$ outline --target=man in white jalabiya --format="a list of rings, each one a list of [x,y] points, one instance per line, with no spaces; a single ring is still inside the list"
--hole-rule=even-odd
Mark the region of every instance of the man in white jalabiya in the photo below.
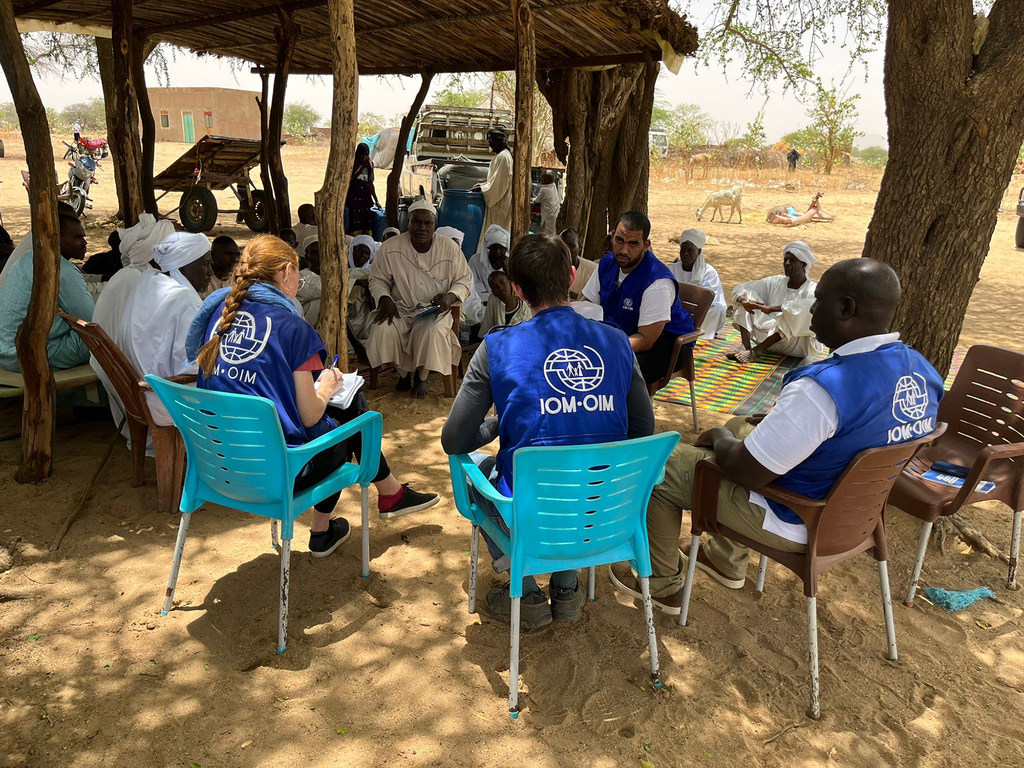
[[[483,247],[483,236],[491,225],[497,224],[507,231],[511,230],[512,214],[512,184],[513,158],[507,143],[506,131],[501,126],[494,126],[487,133],[487,141],[495,156],[490,163],[486,182],[475,185],[472,189],[483,192],[486,208],[479,248]]]
[[[120,242],[120,254],[125,267],[116,272],[98,297],[93,315],[93,321],[103,329],[119,349],[125,351],[131,346],[128,336],[122,333],[122,321],[127,303],[143,273],[151,270],[150,263],[153,258],[153,248],[174,232],[173,222],[165,219],[157,221],[150,213],[141,213],[137,224],[130,228],[117,230]],[[107,392],[111,413],[115,424],[120,424],[125,415],[125,410],[113,386],[95,356],[90,356],[90,363]],[[130,443],[129,427],[126,423],[121,432]]]
[[[683,232],[680,238],[680,259],[668,265],[677,282],[700,286],[709,290],[715,294],[714,300],[706,315],[701,327],[702,339],[713,339],[724,326],[727,312],[727,304],[719,275],[714,267],[706,263],[703,251],[707,236],[700,230],[690,229]]]
[[[418,200],[410,206],[409,231],[384,242],[372,261],[369,279],[370,293],[377,306],[367,345],[367,355],[372,366],[393,363],[401,376],[397,390],[411,390],[412,397],[421,398],[427,396],[427,378],[430,371],[449,374],[461,355],[459,339],[452,329],[451,309],[464,301],[470,292],[470,271],[462,251],[452,239],[435,235],[436,211],[428,201]]]
[[[824,348],[815,338],[809,326],[816,282],[808,278],[808,272],[816,260],[809,246],[802,241],[795,241],[787,244],[783,250],[783,275],[776,275],[736,285],[733,291],[734,310],[733,321],[741,336],[744,349],[728,354],[730,358],[742,363],[755,362],[766,352],[802,358],[824,353]]]
[[[469,266],[471,277],[471,293],[464,303],[463,309],[464,323],[474,328],[479,325],[491,294],[489,279],[490,274],[495,271],[503,271],[507,260],[510,243],[510,236],[507,230],[498,225],[491,225],[484,233],[480,250],[469,259]]]
[[[128,340],[128,346],[122,348],[140,375],[154,374],[165,378],[197,372],[196,366],[188,363],[185,348],[185,341],[189,327],[202,304],[201,293],[207,289],[212,273],[211,242],[202,234],[174,232],[153,248],[153,269],[142,274],[128,299],[121,325],[121,332]],[[151,393],[146,396],[154,421],[162,426],[173,422],[157,396]]]

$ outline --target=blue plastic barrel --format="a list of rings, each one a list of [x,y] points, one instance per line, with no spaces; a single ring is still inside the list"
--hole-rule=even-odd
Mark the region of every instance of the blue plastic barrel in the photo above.
[[[451,226],[465,233],[462,249],[467,259],[475,253],[480,239],[486,208],[483,193],[476,191],[448,189],[443,192],[437,219],[437,226]]]
[[[378,242],[380,242],[382,238],[383,232],[387,225],[386,222],[386,215],[385,211],[379,208],[372,208],[371,212],[373,216],[373,239]]]

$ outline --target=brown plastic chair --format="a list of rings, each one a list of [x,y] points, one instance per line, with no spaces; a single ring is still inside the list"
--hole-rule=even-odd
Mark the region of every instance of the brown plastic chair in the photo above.
[[[686,283],[679,283],[679,299],[684,309],[688,311],[693,318],[695,330],[690,333],[677,337],[665,374],[659,379],[649,384],[649,394],[653,395],[669,383],[672,378],[681,376],[689,382],[691,405],[694,429],[700,431],[694,386],[695,376],[692,348],[688,345],[698,340],[702,334],[700,327],[715,297],[714,292],[703,287]]]
[[[939,437],[947,427],[940,422],[932,434],[912,441],[864,450],[856,455],[823,499],[817,500],[795,493],[774,484],[756,490],[765,497],[785,504],[804,521],[808,533],[807,551],[802,553],[785,552],[767,546],[718,523],[717,510],[720,482],[726,475],[712,458],[700,460],[696,467],[691,524],[691,542],[687,574],[683,592],[679,625],[686,625],[690,598],[702,532],[718,533],[761,553],[756,589],[762,592],[769,557],[795,573],[803,582],[807,605],[810,677],[810,702],[808,717],[820,719],[816,600],[818,575],[861,552],[870,553],[877,561],[890,660],[897,660],[897,651],[887,567],[887,543],[884,524],[884,513],[887,497],[901,470],[919,449]]]
[[[970,348],[950,390],[939,403],[938,418],[951,426],[943,438],[917,455],[897,480],[889,502],[923,521],[917,556],[905,604],[913,605],[933,524],[939,517],[954,514],[964,505],[982,501],[998,500],[1012,508],[1013,518],[1007,589],[1016,590],[1016,569],[1019,556],[1022,513],[1024,506],[1024,355],[992,346],[978,345]],[[938,460],[969,467],[970,472],[962,487],[956,488],[925,480],[921,477]],[[982,480],[994,482],[996,487],[988,494],[974,491]]]
[[[461,361],[461,351],[460,360],[452,369],[452,373],[443,375],[445,396],[454,398],[458,387],[458,379],[460,375]],[[389,363],[381,366],[371,366],[365,371],[368,379],[368,389],[373,390],[377,388],[379,375],[394,369],[393,365]],[[457,338],[459,335],[459,329],[461,314],[461,309],[458,305],[451,309],[453,324],[453,330]]]
[[[110,381],[125,410],[131,438],[132,462],[132,487],[138,487],[144,483],[144,466],[146,455],[147,433],[152,433],[156,464],[159,511],[171,514],[177,511],[180,502],[185,465],[185,448],[179,432],[174,426],[163,426],[154,424],[145,395],[150,389],[124,354],[97,323],[83,321],[58,309],[57,313],[79,337],[97,360]],[[192,383],[196,377],[192,374],[170,378],[177,383]]]

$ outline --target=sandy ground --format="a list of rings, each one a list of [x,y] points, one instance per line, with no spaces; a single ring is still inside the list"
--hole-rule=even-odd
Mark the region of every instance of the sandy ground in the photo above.
[[[795,578],[773,564],[765,594],[724,590],[698,575],[689,627],[681,629],[661,614],[656,623],[666,689],[651,690],[641,609],[612,590],[604,574],[581,623],[524,635],[522,642],[522,717],[514,723],[504,715],[508,681],[508,628],[466,611],[469,528],[452,505],[447,464],[436,439],[450,404],[433,381],[431,397],[417,402],[392,391],[393,377],[368,396],[386,420],[385,449],[401,480],[444,493],[444,503],[415,517],[371,524],[372,576],[360,580],[358,535],[326,561],[308,557],[303,522],[296,529],[288,652],[275,656],[278,557],[271,551],[266,523],[222,507],[202,510],[193,520],[178,590],[179,607],[164,619],[159,614],[178,519],[158,515],[152,461],[143,487],[131,489],[128,453],[120,444],[99,476],[93,496],[55,555],[47,549],[114,431],[106,421],[57,427],[54,476],[35,488],[13,483],[19,441],[0,441],[0,546],[18,536],[12,566],[0,575],[0,766],[539,766],[543,768],[689,765],[1014,766],[1024,761],[1024,638],[1021,633],[1022,597],[1005,589],[1005,564],[978,553],[929,551],[923,582],[954,589],[990,585],[1000,598],[951,615],[927,604],[894,608],[901,661],[887,662],[876,571],[867,556],[850,561],[823,577],[818,593],[823,719],[808,720],[804,597]],[[805,206],[820,180],[801,171],[799,193],[774,189],[782,174],[732,172],[728,176],[756,182],[744,192],[744,224],[703,224],[717,242],[706,249],[726,285],[779,271],[782,244],[798,236],[810,242],[824,265],[859,254],[877,190],[878,173],[844,171],[820,184],[838,221],[789,232],[764,225],[764,210],[779,203]],[[1013,249],[1013,184],[960,341],[1020,347],[1014,328],[1022,253]],[[675,169],[652,171],[651,208],[655,248],[667,259],[669,235],[693,225],[693,212],[710,189],[726,185],[726,178],[689,183]],[[26,166],[16,136],[4,136],[8,156],[0,162],[3,216],[15,237],[26,229],[27,207],[18,172]],[[917,521],[891,509],[889,525],[893,594],[906,590],[918,531]],[[285,149],[294,206],[309,200],[321,181],[325,148]],[[1007,550],[1010,515],[996,504],[969,509],[972,522]],[[658,428],[694,436],[687,408],[657,403]],[[113,210],[112,183],[97,187],[94,221]],[[0,405],[0,435],[18,431],[17,406]],[[346,491],[338,511],[358,523],[358,495]],[[183,144],[157,146],[158,169],[182,152]],[[90,229],[91,244],[98,250],[108,229]],[[701,413],[705,427],[725,421],[721,414]],[[226,215],[223,231],[246,236]],[[493,578],[484,564],[482,588]]]

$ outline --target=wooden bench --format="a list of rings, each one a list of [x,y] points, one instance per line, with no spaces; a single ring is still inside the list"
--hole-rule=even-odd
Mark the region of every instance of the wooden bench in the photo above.
[[[97,375],[89,364],[84,364],[73,368],[55,371],[54,376],[56,387],[56,392],[61,393],[88,386],[87,394],[88,398],[97,403],[101,402],[99,381]],[[24,396],[24,380],[21,373],[0,369],[0,399]]]

